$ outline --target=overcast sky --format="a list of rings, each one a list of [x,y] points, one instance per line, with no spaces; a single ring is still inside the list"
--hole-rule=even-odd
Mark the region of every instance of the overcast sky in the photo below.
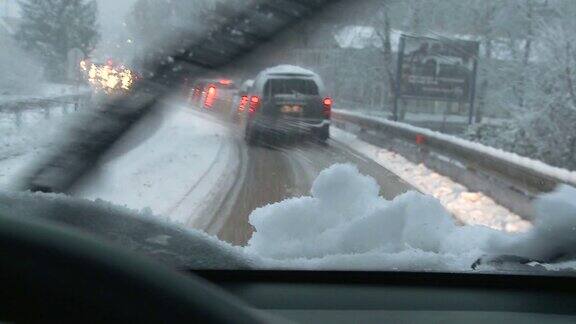
[[[97,52],[103,55],[108,55],[105,53],[110,53],[114,44],[110,41],[117,41],[119,33],[123,27],[122,25],[126,16],[129,12],[132,6],[136,0],[96,0],[98,4],[99,14],[98,19],[101,35],[101,40],[97,47]]]
[[[107,38],[113,34],[115,29],[122,25],[125,17],[136,0],[96,0],[99,8],[99,23],[103,38]],[[0,0],[0,16],[19,16],[19,13],[17,0]]]
[[[116,22],[121,21],[132,5],[136,0],[95,0],[98,4],[100,11],[100,18],[102,22],[108,23],[112,23]],[[0,10],[1,16],[7,15],[12,16],[19,16],[17,0],[0,0]]]
[[[125,16],[129,11],[131,7],[136,0],[97,0],[98,5],[99,9],[99,23],[101,27],[103,33],[113,32],[114,28],[115,28],[123,22]]]

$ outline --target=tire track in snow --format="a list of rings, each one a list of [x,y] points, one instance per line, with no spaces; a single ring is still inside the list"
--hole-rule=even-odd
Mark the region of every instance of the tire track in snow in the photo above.
[[[214,168],[218,159],[222,153],[224,146],[223,141],[220,141],[218,150],[214,157],[209,166],[202,174],[190,187],[182,198],[164,212],[161,214],[169,217],[179,208],[180,208],[187,199],[204,180],[211,172]]]
[[[248,163],[247,165],[248,155],[246,148],[236,141],[236,146],[239,166],[236,169],[237,171],[234,177],[234,181],[220,203],[216,208],[211,219],[211,221],[204,230],[209,234],[216,235],[222,228],[227,220],[227,217],[233,213],[233,202],[237,201],[239,193],[241,189],[247,173]]]
[[[246,148],[241,145],[237,127],[219,116],[196,110],[188,110],[199,118],[226,128],[229,133],[221,138],[220,145],[214,159],[206,170],[190,188],[182,198],[164,215],[172,215],[176,212],[186,215],[186,226],[201,230],[214,235],[219,231],[226,219],[219,215],[228,215],[230,211],[230,201],[234,201],[243,181],[246,170]],[[209,186],[201,200],[191,198],[199,188],[204,185]],[[217,179],[208,184],[204,184],[210,179]]]

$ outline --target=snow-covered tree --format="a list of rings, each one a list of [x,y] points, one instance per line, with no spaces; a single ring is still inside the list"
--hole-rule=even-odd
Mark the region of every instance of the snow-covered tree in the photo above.
[[[395,71],[396,67],[392,62],[396,57],[397,49],[392,35],[393,31],[426,36],[438,36],[480,41],[479,65],[476,90],[477,120],[487,117],[486,122],[470,128],[465,137],[562,167],[576,169],[576,39],[576,19],[576,2],[572,0],[440,0],[374,0],[374,9],[371,13],[372,22],[384,44],[380,49],[384,55],[382,61],[373,63]],[[385,88],[393,90],[394,73],[385,79]],[[433,114],[435,104],[428,101],[429,113]],[[499,123],[492,123],[493,118],[500,119]],[[392,104],[388,101],[382,104],[388,106]],[[388,46],[392,47],[391,51],[385,50]]]
[[[37,62],[21,49],[11,37],[0,30],[0,44],[2,44],[2,48],[0,51],[0,75],[0,96],[4,94],[16,94],[29,92],[41,81],[43,74],[43,69]]]
[[[16,34],[16,38],[24,49],[29,51],[39,58],[44,64],[46,73],[49,78],[56,80],[61,79],[65,76],[64,70],[69,50],[73,48],[80,48],[84,53],[88,53],[94,49],[99,37],[97,29],[97,5],[95,0],[20,0],[22,22]]]

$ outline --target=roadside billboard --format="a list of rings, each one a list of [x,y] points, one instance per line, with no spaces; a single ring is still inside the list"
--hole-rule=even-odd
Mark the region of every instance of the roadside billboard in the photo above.
[[[436,101],[469,102],[472,115],[475,82],[479,49],[479,43],[475,41],[448,39],[441,39],[402,35],[399,44],[395,102],[394,113],[397,118],[397,105],[398,99],[415,99]]]

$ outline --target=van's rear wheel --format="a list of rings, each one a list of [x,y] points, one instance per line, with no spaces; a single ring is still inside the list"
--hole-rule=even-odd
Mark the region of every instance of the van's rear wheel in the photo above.
[[[329,125],[325,125],[320,129],[319,130],[317,134],[317,138],[322,142],[326,142],[329,138],[330,137],[329,130]]]
[[[251,146],[255,146],[258,142],[259,138],[257,131],[252,128],[253,127],[247,126],[245,132],[245,140],[247,144]]]

